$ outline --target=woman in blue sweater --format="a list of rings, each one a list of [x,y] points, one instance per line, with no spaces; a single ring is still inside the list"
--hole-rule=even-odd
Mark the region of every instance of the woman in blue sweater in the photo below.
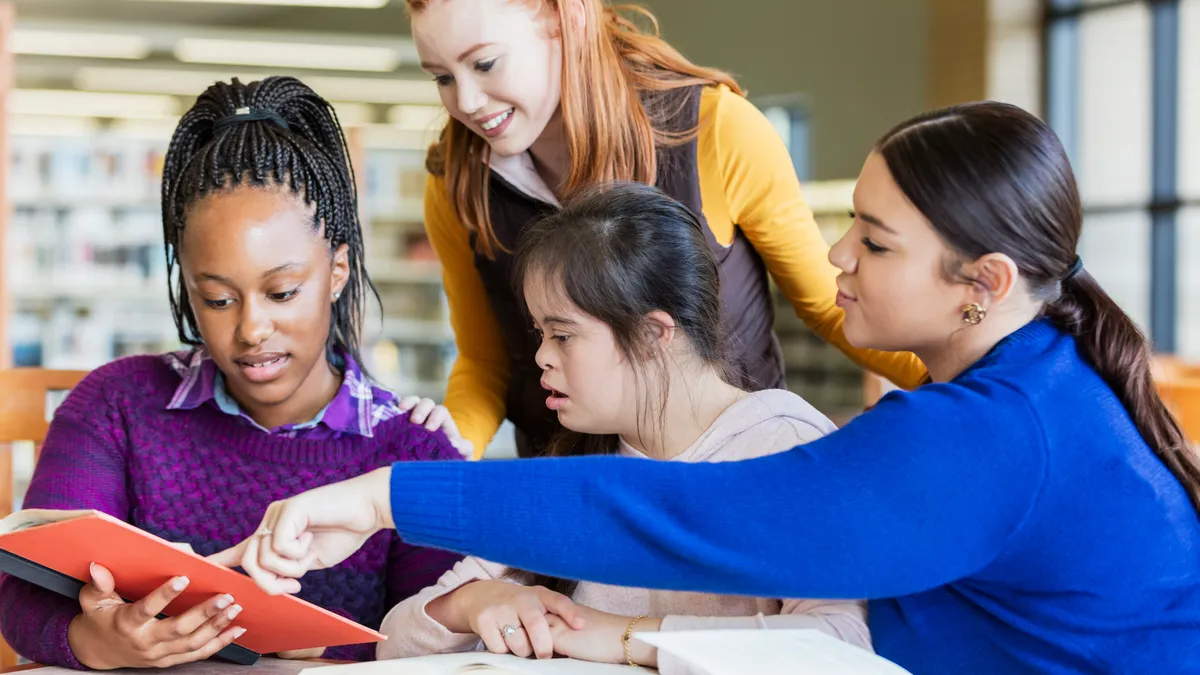
[[[295,590],[304,571],[335,564],[375,530],[392,526],[410,543],[435,546],[553,575],[621,585],[786,597],[866,597],[876,651],[918,675],[1048,673],[1200,673],[1200,463],[1154,390],[1147,343],[1133,323],[1088,274],[1076,254],[1083,213],[1069,161],[1053,132],[1031,114],[1000,103],[979,103],[933,112],[903,123],[886,135],[865,162],[855,193],[855,224],[829,255],[838,268],[846,335],[856,347],[915,352],[928,367],[932,381],[912,393],[893,393],[837,433],[772,457],[725,464],[651,463],[608,457],[477,463],[406,463],[272,505],[263,522],[271,544],[229,552],[267,589]]]

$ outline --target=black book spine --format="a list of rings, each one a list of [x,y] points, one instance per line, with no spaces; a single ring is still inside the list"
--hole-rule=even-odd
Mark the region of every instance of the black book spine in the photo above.
[[[0,548],[0,572],[7,574],[64,596],[77,600],[84,583],[72,577],[34,562]],[[258,653],[236,644],[229,644],[212,657],[238,665],[254,665],[260,657]],[[159,619],[169,618],[160,614]]]

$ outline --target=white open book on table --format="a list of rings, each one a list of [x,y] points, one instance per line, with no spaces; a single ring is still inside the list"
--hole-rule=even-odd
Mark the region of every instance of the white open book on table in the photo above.
[[[695,673],[706,675],[911,675],[908,671],[872,653],[813,630],[715,630],[711,631],[673,631],[635,634],[634,639],[639,639],[686,662]],[[307,675],[629,675],[655,672],[649,669],[633,669],[626,665],[599,664],[567,659],[536,660],[479,652],[438,655],[349,665],[325,666]]]
[[[304,672],[299,675],[617,675],[622,674],[655,673],[651,669],[631,668],[627,665],[601,664],[562,658],[540,660],[531,658],[525,659],[507,654],[500,655],[487,652],[468,652],[464,653],[444,654],[342,665],[319,666]]]

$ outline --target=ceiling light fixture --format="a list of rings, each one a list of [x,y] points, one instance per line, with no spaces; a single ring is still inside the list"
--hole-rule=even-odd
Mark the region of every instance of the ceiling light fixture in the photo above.
[[[369,105],[360,103],[340,102],[332,102],[332,106],[341,125],[345,127],[352,126],[358,126],[373,123],[375,117],[373,108]]]
[[[286,6],[313,7],[355,8],[372,9],[380,8],[388,5],[388,0],[155,0],[161,2],[189,2],[196,3],[201,2],[214,3]]]
[[[97,58],[128,59],[144,59],[151,53],[150,41],[143,36],[118,34],[25,29],[18,28],[13,30],[13,51],[18,54]]]
[[[104,67],[86,66],[76,70],[73,81],[76,88],[91,91],[169,94],[183,96],[197,96],[218,81],[229,81],[235,76],[245,83],[266,77],[268,73],[254,73],[174,70],[168,69]]]
[[[75,86],[80,89],[94,91],[157,93],[195,97],[217,81],[228,81],[236,75],[244,83],[270,76],[267,72],[207,71],[194,70],[88,66],[77,70],[74,79]],[[305,76],[302,80],[327,100],[385,104],[440,105],[440,96],[435,84],[427,79]]]
[[[97,119],[79,117],[75,118],[61,117],[50,117],[38,115],[12,115],[9,119],[9,130],[13,136],[52,137],[88,137],[97,133],[99,127]]]
[[[445,124],[446,119],[445,110],[442,106],[422,105],[398,105],[388,109],[388,122],[398,128],[404,130],[422,132],[439,131]]]
[[[436,133],[425,132],[402,129],[390,124],[371,124],[362,126],[362,137],[364,146],[370,148],[404,150],[426,150],[437,137]]]
[[[174,51],[176,58],[182,62],[311,69],[354,70],[380,72],[394,71],[402,59],[396,50],[384,47],[264,41],[247,41],[211,38],[183,38],[176,45]]]
[[[179,113],[176,99],[163,95],[102,93],[69,90],[17,89],[12,91],[8,101],[8,111],[15,115],[24,115],[142,119],[159,119],[176,117]]]
[[[107,131],[123,141],[132,140],[141,140],[165,143],[170,141],[177,127],[177,120],[169,119],[147,120],[126,119],[124,120],[115,120],[107,127]]]

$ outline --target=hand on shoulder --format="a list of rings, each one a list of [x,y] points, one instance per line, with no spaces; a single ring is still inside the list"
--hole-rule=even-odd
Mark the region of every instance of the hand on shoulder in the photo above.
[[[427,430],[432,431],[442,430],[453,447],[465,457],[472,457],[474,448],[473,443],[462,436],[448,409],[443,405],[438,404],[431,399],[414,396],[402,398],[399,404],[400,409],[405,412],[411,411],[410,419],[413,423],[423,425]]]

